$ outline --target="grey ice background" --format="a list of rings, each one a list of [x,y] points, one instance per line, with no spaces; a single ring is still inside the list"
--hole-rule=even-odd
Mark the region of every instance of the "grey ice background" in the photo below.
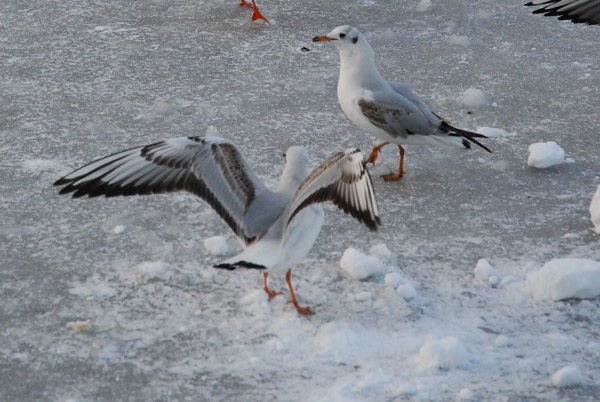
[[[81,1],[6,0],[0,3],[0,206],[0,400],[164,400],[168,399],[255,400],[387,400],[411,398],[398,392],[397,384],[413,384],[419,391],[415,399],[450,400],[466,386],[480,399],[591,400],[599,397],[600,358],[585,347],[600,338],[598,300],[585,303],[535,303],[517,288],[494,289],[474,283],[472,271],[478,258],[487,258],[499,269],[519,279],[551,258],[571,256],[599,259],[598,236],[593,233],[587,209],[599,179],[598,105],[600,82],[600,28],[575,25],[533,15],[517,1],[436,0],[426,13],[415,12],[418,1],[259,1],[271,25],[250,22],[250,11],[233,0]],[[486,140],[493,153],[407,146],[407,175],[398,183],[386,184],[376,176],[396,167],[397,156],[390,147],[373,171],[384,227],[375,235],[328,207],[325,226],[310,256],[293,272],[299,297],[318,313],[307,320],[280,300],[265,306],[244,305],[244,297],[262,286],[257,272],[220,272],[209,267],[220,260],[204,251],[202,239],[229,232],[208,206],[185,194],[135,198],[76,200],[58,196],[51,183],[67,171],[111,152],[173,136],[218,135],[233,139],[257,173],[274,184],[284,163],[279,154],[290,144],[307,145],[315,165],[334,151],[355,145],[367,152],[377,141],[360,132],[341,112],[336,99],[338,56],[332,45],[310,43],[311,38],[344,23],[363,30],[374,48],[379,69],[388,79],[411,83],[428,104],[459,128],[497,127],[517,135]],[[397,302],[387,295],[382,278],[357,283],[341,273],[337,261],[349,246],[363,249],[384,242],[398,257],[398,269],[417,286],[419,297],[410,303]],[[458,335],[473,357],[467,369],[420,374],[409,361],[430,333]],[[533,142],[556,140],[575,162],[540,172],[526,167],[527,146]],[[354,346],[345,351],[323,342],[323,327],[331,323],[398,342]],[[549,375],[566,364],[577,364],[590,381],[583,387],[558,391],[549,384]],[[144,261],[162,261],[175,268],[172,280],[145,283],[131,272]],[[473,109],[460,102],[460,95],[471,86],[489,93],[490,103]],[[497,352],[485,349],[496,334],[507,334],[514,346]],[[94,327],[86,333],[73,333],[66,322],[89,319]],[[370,306],[354,299],[353,294],[370,291],[377,302]],[[392,380],[380,384],[372,379],[377,367]],[[467,46],[451,44],[452,34],[468,36]],[[124,224],[125,232],[116,236],[113,227]]]

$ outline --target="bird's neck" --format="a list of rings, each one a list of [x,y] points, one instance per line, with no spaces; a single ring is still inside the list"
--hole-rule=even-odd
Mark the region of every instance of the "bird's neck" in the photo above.
[[[347,85],[350,83],[359,87],[371,87],[379,82],[383,81],[383,77],[379,73],[375,64],[373,52],[372,51],[362,52],[361,53],[349,50],[346,50],[340,53],[340,72],[338,85],[343,82]]]
[[[308,167],[307,163],[292,163],[288,162],[285,166],[284,170],[281,176],[277,192],[283,194],[293,196],[296,192],[301,184],[308,176]]]

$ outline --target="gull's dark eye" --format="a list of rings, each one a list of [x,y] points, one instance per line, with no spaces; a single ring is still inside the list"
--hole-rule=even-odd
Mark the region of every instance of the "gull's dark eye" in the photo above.
[[[286,153],[282,153],[282,157],[286,158],[287,157]]]
[[[346,34],[344,33],[340,33],[339,37],[342,38],[346,37]]]

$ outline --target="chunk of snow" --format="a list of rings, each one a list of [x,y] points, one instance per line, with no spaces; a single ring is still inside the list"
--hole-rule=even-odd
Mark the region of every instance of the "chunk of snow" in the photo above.
[[[399,286],[396,290],[398,294],[406,300],[409,300],[414,298],[417,296],[417,292],[413,286],[409,283],[404,283]]]
[[[173,270],[169,265],[159,261],[157,262],[145,262],[140,264],[135,267],[136,277],[142,282],[150,282],[158,280],[167,281],[171,279],[173,275]]]
[[[600,187],[599,185],[593,197],[590,205],[589,210],[591,216],[591,220],[595,228],[596,233],[600,234]]]
[[[472,87],[465,90],[459,101],[468,106],[475,107],[484,105],[487,101],[487,96],[482,90]]]
[[[226,238],[222,236],[214,236],[204,240],[204,246],[209,253],[216,256],[225,256],[229,254],[230,250],[228,243]]]
[[[450,336],[442,339],[428,339],[418,352],[417,361],[421,367],[431,369],[450,369],[463,367],[467,365],[469,357],[469,353],[461,341],[455,337]]]
[[[417,6],[416,9],[417,12],[425,12],[430,9],[432,5],[431,0],[421,0]]]
[[[529,156],[527,162],[528,165],[536,168],[546,168],[558,165],[564,163],[565,159],[565,152],[555,141],[551,141],[547,142],[543,142],[531,144],[529,147]]]
[[[509,338],[504,335],[499,335],[495,338],[494,342],[494,346],[499,347],[497,348],[504,347],[510,345],[510,341]]]
[[[123,225],[118,225],[114,227],[113,232],[118,235],[119,234],[123,233],[125,229],[125,226]]]
[[[23,169],[31,173],[36,173],[46,171],[59,171],[64,169],[63,165],[59,162],[55,160],[49,159],[32,159],[23,161]]]
[[[448,37],[448,43],[452,45],[456,45],[466,47],[470,44],[470,39],[465,35],[461,35],[453,34]]]
[[[497,270],[491,265],[487,259],[479,259],[474,270],[475,278],[476,280],[486,282],[490,279],[490,277],[494,276],[498,277],[499,275]]]
[[[373,299],[372,293],[367,291],[366,291],[356,294],[355,297],[356,301],[362,302],[367,301],[369,301]]]
[[[387,269],[386,265],[381,261],[378,258],[366,255],[359,251],[353,248],[348,248],[344,253],[340,261],[340,266],[352,279],[359,280],[364,280],[374,275],[377,275],[385,273]]]
[[[385,284],[395,289],[401,284],[405,282],[405,279],[400,274],[396,272],[392,272],[385,275],[384,280]]]
[[[563,387],[569,387],[581,385],[583,382],[583,377],[581,371],[577,367],[571,366],[566,366],[554,373],[551,378],[552,384],[556,387],[562,388]]]
[[[594,298],[600,296],[600,262],[592,260],[573,258],[566,258],[562,259],[553,259],[543,265],[540,270],[529,273],[526,279],[526,290],[533,295],[534,298],[542,300],[547,299],[556,301],[571,298]]]
[[[410,384],[403,384],[398,388],[397,393],[400,395],[407,395],[405,396],[415,395],[419,392],[418,391],[416,387]]]
[[[462,388],[458,394],[458,399],[462,401],[470,401],[474,399],[474,395],[472,391],[468,388]]]
[[[387,247],[384,243],[380,243],[375,245],[371,247],[369,251],[369,255],[377,258],[385,264],[395,266],[396,264],[396,257]]]

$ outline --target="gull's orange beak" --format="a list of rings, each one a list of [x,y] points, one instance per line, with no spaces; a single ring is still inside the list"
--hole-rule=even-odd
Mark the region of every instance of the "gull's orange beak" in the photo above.
[[[333,40],[335,40],[330,38],[325,35],[319,35],[321,36],[317,36],[312,39],[312,42],[329,42]]]

